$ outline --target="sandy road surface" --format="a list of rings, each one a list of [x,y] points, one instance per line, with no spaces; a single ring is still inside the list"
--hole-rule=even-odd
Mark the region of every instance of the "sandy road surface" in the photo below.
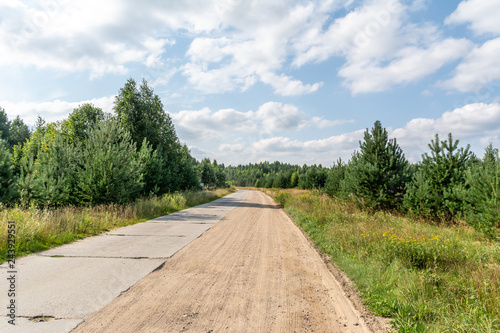
[[[102,309],[90,315],[74,332],[302,332],[368,332],[382,329],[372,317],[371,322],[352,305],[323,261],[299,229],[282,210],[278,208],[270,198],[260,192],[251,192],[246,201],[207,232],[166,261],[163,267],[150,274]]]

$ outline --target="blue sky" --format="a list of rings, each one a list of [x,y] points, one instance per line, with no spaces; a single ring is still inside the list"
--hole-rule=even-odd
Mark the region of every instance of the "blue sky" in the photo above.
[[[172,117],[179,139],[189,145],[195,158],[209,157],[227,165],[268,160],[298,163],[330,165],[338,158],[348,159],[358,147],[364,131],[378,119],[397,140],[411,161],[418,161],[437,132],[443,137],[450,132],[465,145],[469,143],[476,154],[482,157],[484,148],[490,142],[499,147],[500,140],[500,0],[441,1],[421,0],[335,1],[202,0],[197,1],[63,0],[28,1],[0,0],[0,104],[11,119],[18,115],[31,125],[39,114],[48,121],[62,120],[78,105],[88,101],[111,113],[115,95],[130,76],[139,82],[144,77],[161,98],[165,109]]]

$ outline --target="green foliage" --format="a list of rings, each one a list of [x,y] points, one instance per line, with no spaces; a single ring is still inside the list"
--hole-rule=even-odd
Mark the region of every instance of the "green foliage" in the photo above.
[[[298,186],[299,177],[297,173],[298,172],[293,172],[291,177],[290,186],[292,188],[294,188]]]
[[[487,149],[482,163],[478,165],[473,165],[466,171],[466,184],[469,188],[465,195],[465,199],[468,204],[466,215],[467,223],[473,226],[477,229],[482,230],[488,233],[492,232],[494,228],[500,228],[500,160],[498,154],[498,150],[496,150],[490,145]]]
[[[115,203],[122,204],[138,197],[144,187],[143,178],[144,166],[141,162],[134,143],[129,133],[124,130],[114,119],[109,119],[102,122],[94,129],[90,131],[85,146],[81,145],[77,154],[81,163],[78,168],[76,183],[78,190],[78,199],[80,203],[90,206],[94,205]]]
[[[17,180],[14,174],[14,170],[12,161],[12,157],[10,153],[5,140],[0,139],[0,204],[7,205],[11,203],[16,193],[15,187],[17,186]]]
[[[274,187],[279,187],[283,188],[296,187],[299,185],[299,178],[302,171],[298,165],[293,165],[276,161],[275,163],[263,162],[257,164],[239,165],[235,167],[229,166],[224,168],[224,173],[228,182],[231,184],[238,186],[254,186],[259,180],[259,187],[265,187],[269,188]],[[303,170],[304,174],[308,167]]]
[[[198,170],[196,166],[196,161],[190,154],[189,148],[185,145],[181,149],[179,163],[179,168],[181,171],[178,176],[179,182],[179,188],[185,190],[200,190],[200,176]],[[217,187],[226,187],[225,183],[225,179],[219,178],[219,171],[216,171]],[[223,185],[218,186],[222,180]]]
[[[14,147],[14,160],[18,167],[19,173],[19,187],[21,203],[24,206],[31,205],[53,207],[71,203],[70,193],[72,192],[73,160],[74,159],[70,156],[74,149],[63,138],[55,124],[50,124],[46,126],[38,126],[36,130],[28,141],[23,145],[21,150],[19,145]]]
[[[9,132],[11,123],[10,122],[5,111],[6,110],[1,107],[0,108],[0,139],[2,139],[8,141],[9,137]]]
[[[9,133],[9,137],[8,141],[10,146],[12,147],[16,145],[22,145],[28,140],[30,136],[30,132],[28,127],[18,115],[12,122],[10,126]]]
[[[132,140],[138,145],[142,144],[145,137],[155,150],[160,144],[165,150],[179,149],[179,143],[171,119],[167,113],[163,110],[163,106],[158,95],[154,94],[153,89],[148,86],[147,82],[143,80],[139,88],[134,79],[128,79],[124,87],[120,89],[119,93],[116,97],[115,101],[114,110],[122,127],[126,130],[130,132]]]
[[[204,158],[202,162],[198,164],[197,169],[200,179],[201,183],[203,183],[205,187],[212,188],[223,188],[227,187],[226,181],[225,166],[222,164],[219,165],[215,159],[212,164],[209,158]]]
[[[103,121],[105,117],[104,113],[101,109],[96,107],[89,103],[86,103],[73,110],[73,111],[63,123],[62,127],[68,139],[71,143],[84,142],[88,137],[89,132],[99,123]]]
[[[157,151],[152,148],[151,144],[148,143],[145,137],[138,153],[139,157],[140,164],[144,166],[144,171],[143,175],[144,179],[144,185],[142,193],[146,195],[155,195],[159,194],[160,190],[160,186],[159,186],[162,182],[164,175],[162,156],[159,155]]]
[[[285,207],[286,203],[293,197],[288,193],[284,192],[278,192],[274,197],[275,200],[283,207]]]
[[[194,184],[199,181],[198,176],[188,150],[180,144],[170,117],[163,109],[162,103],[158,95],[154,94],[153,89],[148,86],[147,82],[143,80],[139,88],[133,79],[129,79],[120,91],[115,100],[114,111],[122,128],[129,132],[133,141],[141,148],[145,138],[156,154],[156,160],[162,164],[153,163],[147,164],[146,169],[153,168],[145,171],[147,175],[152,175],[160,169],[163,174],[160,180],[147,176],[145,180],[145,190],[154,193],[164,193],[198,187]]]
[[[405,190],[405,185],[408,179],[408,163],[401,149],[395,139],[389,139],[386,129],[382,127],[380,122],[376,121],[371,131],[366,130],[364,136],[364,141],[360,143],[360,153],[353,155],[353,158],[349,166],[348,181],[354,193],[358,198],[362,198],[366,206],[374,208],[386,208],[393,209],[398,208],[402,201]]]
[[[346,166],[339,157],[339,160],[333,166],[328,173],[327,178],[325,185],[325,191],[329,196],[334,197],[340,197],[344,193],[343,186],[344,181],[346,172]]]
[[[73,146],[64,141],[61,134],[55,133],[54,137],[46,137],[38,156],[34,168],[34,189],[36,192],[32,197],[30,203],[40,206],[47,207],[52,207],[66,205],[72,202],[71,197],[74,186],[74,179],[75,173],[74,166],[76,158],[74,154]]]
[[[451,220],[454,216],[463,212],[464,208],[462,198],[466,189],[461,186],[465,181],[465,172],[469,164],[471,154],[469,150],[469,145],[465,148],[458,148],[459,140],[453,140],[451,132],[446,140],[440,142],[438,134],[431,142],[428,146],[431,151],[431,155],[426,153],[422,156],[423,161],[409,186],[404,202],[405,207],[413,213],[424,213],[430,217],[448,220]]]
[[[215,172],[211,164],[210,159],[206,158],[201,161],[201,162],[198,166],[201,178],[201,182],[205,185],[203,186],[212,187],[216,184],[216,179]]]
[[[299,177],[298,186],[302,189],[319,189],[324,187],[326,182],[327,177],[327,173],[321,165],[318,166],[314,165],[307,169],[307,171]]]

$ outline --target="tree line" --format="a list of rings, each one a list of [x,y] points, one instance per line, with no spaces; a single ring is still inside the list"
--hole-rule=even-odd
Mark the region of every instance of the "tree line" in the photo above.
[[[224,166],[206,159],[199,162],[192,157],[187,146],[179,141],[170,117],[164,110],[160,99],[144,79],[140,85],[130,78],[116,96],[112,114],[90,104],[84,104],[73,110],[67,119],[47,124],[40,116],[31,132],[19,117],[12,121],[8,120],[4,109],[0,107],[0,203],[4,206],[20,205],[24,207],[90,206],[115,203],[121,204],[143,196],[159,195],[170,192],[188,190],[198,190],[202,181],[207,187],[225,186]]]
[[[231,184],[239,186],[247,186],[285,188],[320,189],[333,198],[352,201],[361,207],[371,210],[380,209],[399,212],[436,221],[455,222],[464,221],[475,228],[489,233],[500,227],[500,166],[499,151],[490,144],[486,149],[483,157],[479,158],[470,151],[470,146],[460,147],[459,140],[455,140],[451,133],[443,140],[437,135],[428,145],[429,152],[424,154],[421,162],[410,164],[395,139],[390,139],[386,130],[378,120],[371,130],[366,129],[358,150],[353,153],[349,161],[345,162],[340,159],[330,168],[325,168],[320,165],[306,166],[291,165],[278,162],[242,165],[226,168],[227,177]]]

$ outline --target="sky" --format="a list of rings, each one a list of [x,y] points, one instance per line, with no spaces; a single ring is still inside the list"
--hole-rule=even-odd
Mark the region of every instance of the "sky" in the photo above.
[[[49,123],[64,119],[75,108],[84,103],[91,103],[107,112],[112,112],[114,98],[129,77],[139,82],[144,78],[159,96],[172,120],[179,138],[197,159],[208,157],[226,165],[234,165],[278,160],[287,163],[330,166],[339,158],[347,161],[357,148],[365,130],[380,120],[391,138],[396,138],[409,161],[416,162],[429,150],[427,146],[437,133],[443,139],[451,132],[464,148],[468,144],[480,158],[489,143],[500,147],[500,0],[443,1],[439,0],[346,0],[305,1],[293,0],[148,0],[48,0],[40,1],[0,0],[0,105],[12,120],[18,115],[30,126],[39,115]]]

